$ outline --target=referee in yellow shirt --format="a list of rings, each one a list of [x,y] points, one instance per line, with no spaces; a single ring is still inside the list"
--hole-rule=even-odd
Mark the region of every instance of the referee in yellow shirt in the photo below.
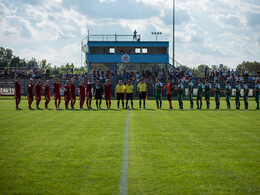
[[[128,101],[130,98],[131,102],[131,106],[133,110],[133,104],[134,90],[134,86],[132,85],[130,80],[128,78],[127,83],[127,85],[125,87],[126,104],[126,108],[128,108]]]
[[[139,83],[137,87],[139,94],[139,107],[141,110],[141,101],[143,98],[143,106],[145,110],[145,101],[147,93],[147,86],[143,79],[142,78],[140,83]]]
[[[116,87],[115,91],[115,95],[117,98],[117,105],[119,110],[120,99],[122,102],[122,107],[124,110],[124,102],[125,96],[124,98],[125,92],[125,85],[122,84],[122,80],[119,80],[119,83]]]

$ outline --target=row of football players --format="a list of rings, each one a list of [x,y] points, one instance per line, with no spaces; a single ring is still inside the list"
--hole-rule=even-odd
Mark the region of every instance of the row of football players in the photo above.
[[[65,107],[68,109],[69,102],[71,101],[71,107],[73,110],[76,100],[76,96],[75,91],[79,91],[80,108],[83,109],[86,96],[87,98],[86,102],[88,109],[91,109],[92,91],[92,86],[91,79],[89,79],[85,89],[84,80],[79,83],[79,88],[76,90],[75,81],[72,79],[70,84],[68,80],[63,88],[56,77],[56,79],[51,81],[54,87],[54,96],[56,109],[59,109],[61,98],[60,89],[64,90]],[[220,93],[224,91],[227,103],[227,108],[230,109],[231,87],[228,80],[226,83],[225,90],[221,90],[220,86],[216,80],[215,85],[213,89],[207,79],[203,86],[201,78],[199,81],[197,93],[197,109],[202,109],[202,97],[205,96],[207,107],[209,110],[211,93],[213,90],[215,93],[216,110],[220,108]],[[50,92],[50,82],[46,81],[43,88],[39,78],[35,85],[32,78],[28,84],[27,97],[30,110],[33,99],[33,88],[36,88],[35,92],[36,106],[38,110],[41,99],[41,90],[44,90],[45,96],[45,107],[47,110],[51,95]],[[126,100],[126,109],[128,106],[128,101],[131,100],[131,105],[133,109],[134,87],[128,79],[127,85],[123,85],[120,79],[118,85],[116,86],[115,95],[117,98],[117,104],[118,108],[121,99],[123,109],[124,107],[124,100]],[[107,109],[110,109],[111,103],[111,84],[108,78],[106,82],[102,87],[99,80],[94,87],[94,97],[95,95],[97,109],[101,109],[102,96],[105,96]],[[169,109],[173,109],[171,99],[174,86],[169,79],[166,87],[157,79],[155,85],[151,85],[155,88],[155,94],[157,109],[160,109],[162,105],[162,92],[164,88],[167,88],[167,95],[169,103]],[[145,101],[147,94],[147,86],[142,79],[140,83],[138,84],[137,89],[139,93],[139,108],[141,108],[141,102],[143,99],[143,106],[145,109]],[[175,87],[178,93],[179,108],[183,110],[183,105],[184,87],[180,79]],[[21,97],[21,88],[20,79],[18,76],[15,80],[15,97],[17,110]],[[190,77],[188,88],[188,94],[190,101],[190,109],[193,109],[193,89],[194,85]],[[236,109],[240,109],[240,93],[241,87],[238,81],[236,81],[236,91],[235,95],[236,103]],[[249,90],[247,84],[243,81],[245,109],[248,109],[248,94]],[[256,82],[254,90],[257,107],[256,109],[259,109],[259,94],[260,86],[258,80]]]
[[[221,90],[221,88],[217,80],[214,81],[214,86],[213,88],[207,79],[205,80],[205,84],[202,83],[202,79],[199,79],[199,83],[197,87],[197,95],[196,99],[197,105],[197,109],[201,109],[202,107],[202,99],[203,95],[205,97],[207,109],[209,109],[210,105],[210,102],[211,92],[215,93],[216,110],[220,108],[220,94],[223,93],[225,94],[225,98],[227,103],[227,109],[231,109],[230,105],[230,101],[232,94],[232,88],[229,81],[226,81],[225,86],[225,88]],[[236,109],[240,109],[240,108],[241,86],[239,81],[235,81],[235,97]],[[178,91],[178,98],[180,109],[183,109],[183,103],[182,103],[184,91],[184,87],[181,81],[181,80],[177,81],[179,82],[178,86],[175,86],[177,91]],[[258,80],[255,81],[255,86],[253,90],[255,98],[256,104],[257,104],[256,109],[259,109],[259,99],[260,95],[259,93],[260,89],[260,85]],[[193,109],[193,89],[194,85],[191,78],[189,79],[188,90],[188,94],[190,102],[190,109]],[[243,82],[243,86],[244,92],[243,97],[244,101],[245,109],[248,109],[248,104],[249,88],[246,82],[244,80]],[[169,90],[170,91],[174,90],[172,84],[168,80],[168,94],[167,92],[169,103],[171,100],[171,92],[169,94]],[[170,106],[171,108],[171,104],[170,102]]]

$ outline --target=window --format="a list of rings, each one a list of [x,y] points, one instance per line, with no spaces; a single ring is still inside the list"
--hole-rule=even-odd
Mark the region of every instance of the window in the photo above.
[[[115,52],[115,48],[109,48],[109,52],[110,54],[114,54]]]
[[[141,49],[139,48],[135,48],[135,52],[136,54],[140,54],[141,53]]]
[[[148,52],[147,48],[142,48],[142,52],[143,54],[147,54]]]

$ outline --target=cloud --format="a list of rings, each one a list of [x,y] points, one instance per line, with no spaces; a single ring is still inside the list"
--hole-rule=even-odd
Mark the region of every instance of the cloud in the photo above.
[[[256,26],[260,25],[260,13],[248,13],[247,15],[248,25],[253,27]]]
[[[32,35],[30,29],[30,23],[22,18],[17,16],[5,16],[1,21],[1,25],[2,27],[0,31],[5,35],[14,35],[19,36],[23,38],[30,38]]]
[[[40,1],[32,0],[10,0],[0,2],[0,38],[3,46],[14,48],[17,54],[27,57],[45,58],[49,61],[57,65],[65,64],[69,61],[79,65],[80,57],[80,47],[78,45],[89,29],[91,34],[132,34],[135,29],[142,35],[141,40],[156,40],[151,31],[158,31],[163,33],[157,38],[160,40],[167,40],[170,44],[169,53],[172,54],[172,0],[87,0],[77,0],[73,1],[69,0],[55,0],[51,1],[45,0]],[[227,63],[234,66],[241,60],[256,60],[260,61],[260,54],[259,37],[260,27],[259,23],[260,5],[259,1],[253,0],[218,0],[214,1],[208,0],[183,0],[181,1],[176,1],[176,58],[180,63],[195,66],[201,63]]]

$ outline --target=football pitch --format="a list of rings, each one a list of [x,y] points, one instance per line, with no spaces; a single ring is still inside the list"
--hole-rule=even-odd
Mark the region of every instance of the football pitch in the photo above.
[[[226,110],[226,103],[221,100],[221,110],[215,111],[215,102],[211,101],[211,110],[205,111],[205,100],[203,104],[203,110],[188,110],[190,101],[184,101],[184,110],[179,112],[177,100],[173,104],[174,110],[168,110],[168,101],[163,101],[163,110],[155,110],[155,101],[149,100],[145,109],[128,110],[116,109],[116,101],[112,100],[112,110],[105,110],[105,102],[101,103],[103,110],[64,110],[64,100],[61,104],[61,110],[55,110],[53,98],[49,105],[50,110],[28,110],[27,100],[22,100],[20,106],[23,110],[15,111],[15,101],[0,99],[0,194],[7,194],[161,194],[260,194],[260,111],[255,111],[256,104],[253,100],[249,101],[249,110],[234,110],[235,105],[232,99],[231,110]],[[138,101],[134,101],[134,106],[138,109]],[[44,100],[39,107],[44,108]],[[79,108],[79,102],[77,99],[76,108]],[[94,100],[91,107],[95,108]],[[240,107],[244,108],[242,100]],[[35,108],[35,100],[32,107]]]

